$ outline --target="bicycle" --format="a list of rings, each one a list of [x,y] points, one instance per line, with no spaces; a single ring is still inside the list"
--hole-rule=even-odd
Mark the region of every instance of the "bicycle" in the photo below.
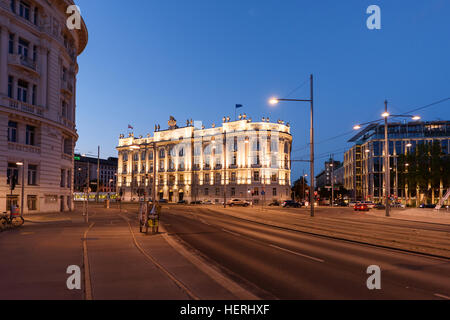
[[[8,228],[8,227],[12,227],[14,228],[22,226],[25,222],[22,216],[13,214],[12,213],[8,216],[7,212],[2,212],[4,213],[0,215],[0,230],[2,231]]]

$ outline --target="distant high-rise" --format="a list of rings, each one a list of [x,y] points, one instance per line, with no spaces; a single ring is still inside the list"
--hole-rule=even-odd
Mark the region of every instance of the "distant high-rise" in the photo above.
[[[69,30],[66,23],[69,16],[66,12],[68,7],[75,3],[71,0],[0,0],[0,212],[8,211],[11,203],[21,204],[22,181],[24,181],[24,213],[38,211],[43,212],[72,210],[74,147],[78,137],[75,125],[77,57],[85,49],[88,39],[88,33],[85,24],[81,20],[81,29]],[[10,184],[16,182],[15,190],[11,191]]]

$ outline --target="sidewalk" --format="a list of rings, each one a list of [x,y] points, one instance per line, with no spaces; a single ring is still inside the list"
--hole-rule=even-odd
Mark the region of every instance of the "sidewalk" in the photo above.
[[[443,209],[439,210],[430,209],[412,208],[410,209],[392,209],[390,214],[392,219],[405,220],[409,221],[430,223],[450,225],[450,210]],[[379,217],[385,217],[385,210],[371,210],[367,215]]]
[[[97,300],[131,299],[174,300],[180,299],[225,300],[256,299],[253,295],[227,280],[223,282],[219,273],[210,273],[205,268],[204,262],[193,254],[182,250],[172,235],[167,234],[163,227],[160,234],[155,235],[139,233],[136,213],[128,211],[118,215],[118,210],[95,209],[96,213],[90,221],[95,223],[87,236],[92,240],[87,243],[89,256],[93,293],[93,298]]]

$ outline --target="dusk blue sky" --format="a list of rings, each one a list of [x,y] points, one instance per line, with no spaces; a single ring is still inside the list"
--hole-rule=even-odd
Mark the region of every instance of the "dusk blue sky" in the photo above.
[[[266,102],[272,96],[284,97],[306,80],[312,72],[315,76],[316,162],[316,174],[321,171],[328,154],[332,153],[341,161],[350,134],[325,142],[321,141],[351,131],[355,123],[377,119],[383,111],[385,98],[389,100],[391,113],[402,113],[450,96],[450,0],[405,1],[321,0],[314,1],[286,0],[158,0],[93,0],[77,0],[89,31],[89,42],[85,51],[79,58],[80,72],[78,76],[77,125],[79,136],[76,151],[80,153],[96,153],[97,145],[102,145],[101,157],[117,156],[116,147],[120,133],[126,134],[128,124],[133,125],[135,135],[152,133],[155,123],[166,129],[168,118],[172,115],[183,125],[187,119],[201,120],[209,128],[213,122],[219,125],[224,114],[234,118],[234,104],[243,104],[246,108],[238,110],[257,120],[266,115],[272,120],[282,119],[291,123],[294,145],[292,159],[308,159],[309,105],[305,103],[283,103],[274,108]],[[450,100],[418,113],[426,120],[450,120]],[[372,4],[381,6],[382,30],[368,30],[366,26],[366,8]],[[308,171],[308,164],[295,163],[291,180],[297,179],[303,170]],[[292,94],[290,98],[309,98],[309,87],[307,82],[301,89]]]

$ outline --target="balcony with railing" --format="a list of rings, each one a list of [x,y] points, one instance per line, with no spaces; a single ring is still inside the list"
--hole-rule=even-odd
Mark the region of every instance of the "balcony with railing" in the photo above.
[[[9,54],[8,57],[8,64],[16,66],[25,69],[26,71],[30,71],[36,74],[38,73],[37,66],[36,62],[29,58],[19,54]]]
[[[63,80],[61,80],[61,92],[66,94],[71,95],[73,94],[73,84],[71,82]]]
[[[12,142],[8,142],[8,149],[12,151],[17,151],[29,153],[40,154],[41,152],[41,148],[38,146],[30,145],[26,145],[18,143]]]
[[[45,109],[43,107],[34,105],[14,99],[13,99],[5,97],[4,96],[2,105],[16,110],[36,115],[42,117],[44,116],[44,111]]]

